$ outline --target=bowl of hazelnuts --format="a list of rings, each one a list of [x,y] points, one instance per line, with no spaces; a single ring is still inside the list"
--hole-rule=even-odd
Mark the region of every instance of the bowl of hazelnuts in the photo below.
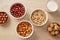
[[[60,32],[60,24],[57,23],[57,22],[53,22],[49,24],[48,28],[47,28],[49,33],[54,36],[57,36]]]
[[[8,16],[6,12],[0,12],[0,25],[2,25],[6,24],[8,20]]]

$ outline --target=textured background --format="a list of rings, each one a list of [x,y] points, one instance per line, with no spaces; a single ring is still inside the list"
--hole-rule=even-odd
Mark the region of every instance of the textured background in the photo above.
[[[26,6],[27,12],[26,16],[23,18],[21,20],[29,20],[30,15],[32,11],[33,10],[37,8],[44,9],[42,10],[48,11],[46,5],[48,1],[51,1],[49,0],[0,0],[0,11],[4,11],[8,13],[6,14],[8,14],[10,19],[7,25],[3,26],[0,26],[0,40],[24,40],[22,39],[21,39],[16,35],[15,30],[17,23],[19,23],[20,20],[17,20],[15,20],[11,17],[10,12],[10,8],[12,4],[17,3],[17,2],[22,3]],[[47,31],[47,27],[50,22],[53,21],[57,21],[59,24],[60,20],[60,5],[59,7],[60,4],[59,0],[53,0],[56,1],[58,4],[59,8],[57,12],[54,13],[50,12],[48,13],[49,17],[49,20],[48,21],[44,26],[40,27],[35,27],[34,25],[34,30],[35,28],[34,33],[29,39],[25,39],[28,40],[60,40],[60,35],[59,35],[55,37],[53,37],[50,35],[49,34]],[[5,28],[5,26],[6,26],[6,27]]]

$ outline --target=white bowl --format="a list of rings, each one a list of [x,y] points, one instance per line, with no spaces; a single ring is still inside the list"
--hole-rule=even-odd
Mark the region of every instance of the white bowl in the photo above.
[[[32,12],[30,16],[30,19],[32,23],[36,26],[42,26],[47,23],[48,19],[48,15],[47,12],[41,9],[36,9],[33,11]],[[45,13],[46,17],[46,20],[43,24],[39,25],[36,24],[32,22],[31,18],[32,14],[35,10],[41,10]]]
[[[57,11],[58,9],[58,4],[54,1],[48,1],[47,6],[48,11],[53,12]]]
[[[17,25],[22,22],[27,22],[31,24],[32,26],[32,31],[30,35],[25,37],[22,36],[17,33],[17,26],[16,28],[16,32],[17,36],[23,39],[27,39],[27,38],[31,37],[34,31],[33,25],[32,25],[30,21],[26,20],[21,20],[23,21],[20,21]]]
[[[23,18],[26,14],[26,10],[27,12],[26,7],[24,4],[20,3],[14,3],[11,7],[14,5],[15,4],[21,4],[25,7],[25,11],[24,15],[21,15],[23,16],[16,18],[18,17],[15,17],[11,14],[11,16],[15,19],[19,19]],[[11,13],[11,9],[10,7],[10,13]]]

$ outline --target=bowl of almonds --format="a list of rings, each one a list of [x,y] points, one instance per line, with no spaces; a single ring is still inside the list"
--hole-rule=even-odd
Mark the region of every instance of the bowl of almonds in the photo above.
[[[33,25],[28,21],[26,20],[21,20],[23,21],[19,21],[21,22],[17,25],[16,32],[19,37],[25,39],[30,37],[30,35],[31,37],[34,31]]]
[[[48,16],[47,12],[40,9],[37,9],[33,11],[30,17],[31,22],[36,26],[41,26],[45,24],[48,20]]]

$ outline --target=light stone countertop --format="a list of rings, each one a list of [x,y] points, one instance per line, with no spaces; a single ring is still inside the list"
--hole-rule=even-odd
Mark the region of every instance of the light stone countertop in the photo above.
[[[30,15],[32,11],[33,10],[39,8],[40,10],[40,8],[48,12],[48,10],[46,6],[47,2],[51,0],[0,0],[0,11],[4,11],[8,13],[6,14],[8,14],[10,19],[7,25],[3,26],[4,27],[0,26],[0,40],[24,40],[20,38],[16,35],[15,31],[16,25],[20,22],[18,21],[25,20],[29,20],[30,22],[29,18],[30,20]],[[55,21],[59,23],[60,23],[60,0],[53,0],[56,1],[59,7],[58,11],[54,13],[49,12],[48,15],[49,18],[47,23],[43,26],[42,27],[38,27],[34,26],[34,32],[32,36],[28,39],[25,40],[60,40],[60,35],[59,35],[55,37],[53,37],[50,35],[49,34],[47,31],[47,27],[50,22]],[[22,3],[26,6],[27,12],[26,16],[20,20],[16,20],[11,17],[10,12],[10,8],[12,4],[17,3],[17,2]]]

